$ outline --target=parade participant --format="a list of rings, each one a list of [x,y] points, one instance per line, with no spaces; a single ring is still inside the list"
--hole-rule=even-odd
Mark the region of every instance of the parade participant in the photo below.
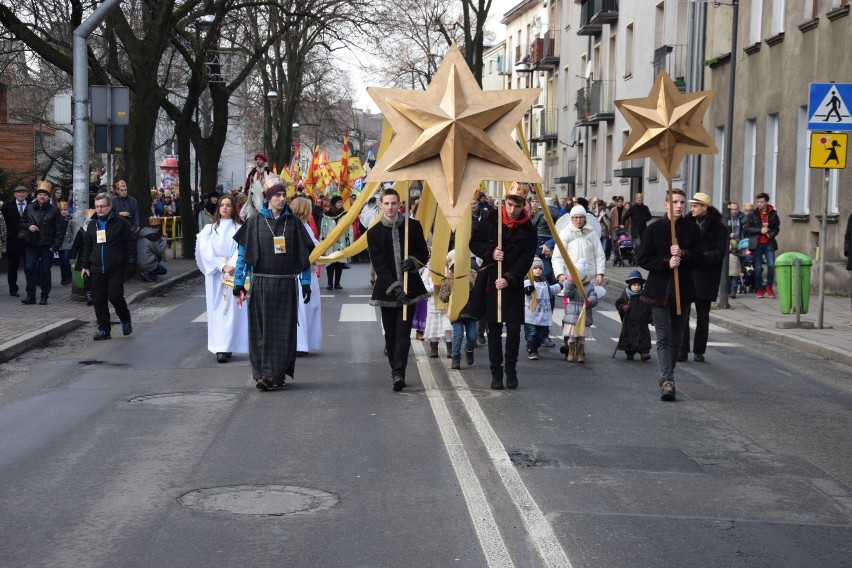
[[[462,342],[465,342],[464,348],[466,363],[469,366],[474,364],[474,351],[477,341],[477,320],[469,314],[469,301],[459,311],[459,315],[457,319],[451,322],[452,330],[451,369],[461,369],[461,358]],[[442,280],[439,294],[440,300],[448,304],[454,287],[454,262],[455,250],[450,250],[447,255],[445,276]],[[461,278],[458,285],[469,286],[469,295],[473,290],[473,285],[476,278],[476,274],[474,257],[471,257],[471,269],[467,278]]]
[[[695,291],[694,302],[696,313],[696,326],[693,351],[695,362],[704,362],[708,339],[711,303],[717,300],[722,274],[723,263],[729,247],[728,230],[723,223],[721,214],[713,205],[709,195],[697,192],[689,202],[691,211],[684,215],[684,219],[695,222],[700,230],[703,252],[701,265],[693,270],[694,289]],[[682,304],[685,316],[682,339],[677,361],[687,361],[690,343],[690,331],[689,326],[690,304]]]
[[[524,302],[523,281],[532,264],[537,246],[536,230],[524,208],[530,189],[528,184],[513,183],[506,195],[505,205],[488,213],[477,225],[472,234],[470,241],[470,251],[483,260],[484,264],[476,281],[470,307],[472,315],[487,318],[489,360],[492,379],[491,389],[503,390],[504,361],[507,388],[518,387],[517,363],[520,344],[520,328],[524,321]],[[502,341],[503,324],[506,328],[505,359]],[[501,308],[498,312],[498,289],[501,297]],[[498,263],[502,263],[502,272],[498,272]],[[498,240],[498,231],[503,236]]]
[[[446,358],[452,358],[452,327],[447,316],[447,306],[439,307],[435,300],[440,293],[440,285],[437,289],[429,266],[425,266],[420,269],[419,275],[429,296],[426,301],[426,321],[424,331],[424,338],[430,342],[430,357],[435,358],[439,356],[438,346],[442,340],[446,344]]]
[[[320,229],[320,240],[324,240],[336,227],[339,222],[347,214],[342,204],[342,197],[336,195],[330,199],[330,205],[328,211],[324,212],[321,220]],[[326,266],[327,279],[327,290],[339,290],[343,288],[340,283],[343,270],[351,267],[351,258],[346,258],[341,260],[331,263]],[[327,251],[327,255],[344,249],[350,245],[353,241],[353,234],[351,225],[332,246]]]
[[[59,230],[61,223],[59,209],[49,202],[51,193],[52,183],[45,181],[39,181],[36,192],[36,200],[27,205],[22,216],[19,228],[20,232],[27,231],[33,236],[27,237],[32,241],[26,243],[25,262],[26,290],[26,297],[22,300],[23,304],[36,304],[35,297],[37,286],[41,288],[40,305],[47,305],[50,292],[52,287],[51,270],[54,252],[60,249],[64,236]]]
[[[240,215],[244,220],[253,215],[263,207],[264,193],[265,192],[264,183],[271,170],[267,165],[267,158],[264,153],[260,152],[254,155],[255,165],[249,171],[243,187],[243,191],[247,199],[240,211]]]
[[[586,271],[584,259],[578,259],[577,270],[582,281],[578,286],[570,272],[565,278],[560,280],[565,283],[561,294],[568,299],[562,320],[563,326],[563,336],[564,346],[560,348],[560,352],[565,354],[567,362],[585,363],[585,339],[591,337],[590,328],[593,324],[593,309],[597,304],[598,299],[596,290]],[[578,333],[577,324],[584,306],[585,308],[585,323],[582,334]],[[585,300],[578,289],[581,284],[585,294]]]
[[[391,370],[391,377],[394,391],[401,391],[405,386],[406,369],[411,342],[411,321],[413,313],[412,305],[428,296],[422,281],[418,276],[418,269],[428,261],[429,254],[420,223],[413,219],[405,220],[399,212],[400,203],[399,194],[393,189],[385,189],[381,195],[382,218],[367,231],[368,250],[377,276],[369,305],[380,306],[385,339],[385,347]],[[409,272],[407,291],[404,287],[404,272]],[[408,306],[406,317],[403,317],[403,306]],[[407,237],[408,257],[404,258]]]
[[[128,194],[128,188],[125,180],[120,180],[115,183],[115,194],[112,199],[113,212],[124,218],[130,223],[131,231],[135,232],[139,230],[139,222],[138,207],[136,199]]]
[[[237,244],[233,237],[242,223],[236,211],[233,199],[229,196],[223,196],[219,202],[211,224],[204,227],[197,237],[195,256],[196,262],[205,279],[208,345],[208,350],[216,355],[217,362],[226,363],[234,353],[248,353],[248,309],[238,308],[228,284],[232,285],[237,261]]]
[[[641,302],[641,295],[645,280],[639,271],[633,269],[626,280],[627,287],[616,301],[615,305],[622,324],[617,346],[617,350],[625,351],[627,360],[633,361],[637,351],[642,361],[650,360],[651,338],[649,326],[652,320],[650,305]]]
[[[702,256],[701,236],[697,224],[682,219],[686,198],[682,190],[675,188],[672,192],[672,204],[665,200],[665,215],[648,226],[643,237],[643,244],[638,261],[641,267],[649,271],[641,301],[650,305],[657,337],[657,352],[660,375],[661,400],[674,401],[676,397],[674,371],[682,337],[685,310],[678,316],[674,283],[674,269],[679,267],[678,274],[681,303],[683,307],[694,298],[693,280],[691,270],[700,265]],[[677,244],[672,244],[671,223],[673,217],[675,224]]]
[[[549,337],[553,314],[553,307],[552,296],[561,290],[562,286],[558,284],[549,284],[544,274],[544,266],[541,258],[534,258],[532,265],[533,280],[524,280],[524,291],[526,295],[525,306],[525,320],[524,327],[528,358],[536,361],[539,357],[538,348],[544,344],[544,339]],[[535,310],[531,309],[532,292],[536,293]]]
[[[18,185],[13,190],[14,199],[6,201],[0,209],[7,227],[6,259],[8,264],[7,277],[9,289],[9,294],[14,297],[19,297],[18,275],[21,257],[25,255],[25,243],[17,237],[21,219],[28,204],[26,187]]]
[[[318,268],[316,264],[312,264],[310,269],[311,281],[311,290],[310,301],[299,303],[299,309],[297,339],[297,353],[302,354],[320,350],[322,346],[321,296],[318,278]],[[312,219],[311,212],[312,205],[309,199],[300,196],[290,203],[290,208],[295,216],[301,220],[314,246],[319,242],[314,235],[310,224]]]
[[[112,210],[112,197],[106,193],[100,193],[95,198],[95,207],[96,217],[88,224],[84,244],[81,275],[85,278],[91,276],[92,298],[96,314],[98,330],[93,339],[98,340],[111,339],[111,326],[108,302],[112,304],[121,322],[123,334],[129,336],[132,332],[131,316],[124,297],[124,287],[125,275],[131,271],[135,271],[136,261],[136,243],[131,231],[129,222]]]
[[[270,174],[264,182],[266,205],[250,218],[236,232],[234,239],[239,245],[234,277],[233,293],[238,299],[238,304],[241,308],[247,292],[246,284],[251,271],[251,293],[248,303],[249,354],[253,377],[259,390],[267,390],[275,386],[283,386],[294,377],[297,343],[298,302],[311,300],[309,252],[313,249],[313,244],[302,223],[286,205],[286,191],[278,177]]]

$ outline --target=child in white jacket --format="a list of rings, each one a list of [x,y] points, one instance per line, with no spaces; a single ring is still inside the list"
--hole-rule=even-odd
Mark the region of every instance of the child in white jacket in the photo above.
[[[549,337],[552,320],[552,309],[553,303],[550,298],[561,289],[561,285],[557,284],[549,285],[544,278],[543,261],[539,258],[534,258],[532,266],[533,279],[532,283],[529,279],[524,280],[525,302],[525,323],[524,327],[528,356],[529,360],[539,360],[538,350],[545,338]],[[535,311],[531,310],[531,299],[534,291],[536,295]]]

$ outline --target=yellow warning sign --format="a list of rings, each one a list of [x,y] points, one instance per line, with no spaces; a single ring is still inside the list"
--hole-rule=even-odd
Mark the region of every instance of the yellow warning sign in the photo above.
[[[847,145],[848,135],[844,133],[811,133],[810,156],[810,168],[846,169]]]

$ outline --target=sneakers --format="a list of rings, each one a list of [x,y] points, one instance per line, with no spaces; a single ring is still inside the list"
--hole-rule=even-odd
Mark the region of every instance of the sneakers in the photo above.
[[[455,369],[457,370],[461,369],[461,358],[459,357],[451,357],[451,369]]]
[[[92,339],[96,341],[105,340],[111,339],[110,331],[100,330],[100,328]]]
[[[129,322],[122,322],[122,331],[124,336],[128,336],[128,335],[132,334],[133,330],[132,324],[128,321]]]
[[[470,366],[474,364],[474,351],[465,349],[464,351],[465,355],[465,361],[468,366]]]
[[[140,271],[139,274],[139,278],[144,281],[147,282],[154,282],[154,278],[146,272],[144,271]]]
[[[764,288],[758,288],[756,292],[756,298],[762,299],[763,297],[764,299]]]
[[[764,292],[767,297],[771,299],[775,299],[777,297],[776,296],[772,287],[773,286],[768,286],[764,288]]]
[[[673,380],[664,380],[661,385],[661,400],[666,401],[675,401],[676,395],[675,384]]]
[[[556,347],[556,345],[550,337],[547,337],[542,340],[541,345],[542,347],[551,348]]]
[[[537,351],[538,350],[530,350],[532,349],[528,350],[528,359],[531,360],[537,360],[539,359],[539,355]]]
[[[705,360],[705,358],[703,354],[697,354],[697,352],[694,356],[694,361],[697,362],[704,362]]]

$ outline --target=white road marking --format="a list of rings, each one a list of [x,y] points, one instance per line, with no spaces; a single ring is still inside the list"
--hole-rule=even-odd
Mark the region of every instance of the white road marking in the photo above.
[[[323,298],[331,298],[335,297],[334,295],[330,294],[321,294],[320,297]]]
[[[463,493],[470,516],[489,567],[515,567],[513,562],[500,532],[491,507],[475,473],[445,402],[443,394],[438,389],[422,344],[414,341],[412,346],[417,362],[418,370],[445,446]]]
[[[350,298],[370,298],[373,296],[369,294],[363,295],[357,295],[353,294],[348,296]]]
[[[375,307],[365,304],[342,304],[339,320],[341,322],[371,322],[377,320]]]
[[[490,425],[488,420],[461,374],[456,370],[449,369],[449,362],[442,358],[442,363],[477,432],[482,440],[500,477],[503,484],[525,525],[530,539],[546,566],[556,568],[572,568],[571,564],[551,525],[530,494],[496,433]],[[418,346],[418,368],[420,368],[421,353],[426,363],[424,350]]]
[[[193,320],[192,319],[192,323],[196,323],[203,322],[205,323],[209,321],[208,320],[207,312],[205,311],[200,315]]]

